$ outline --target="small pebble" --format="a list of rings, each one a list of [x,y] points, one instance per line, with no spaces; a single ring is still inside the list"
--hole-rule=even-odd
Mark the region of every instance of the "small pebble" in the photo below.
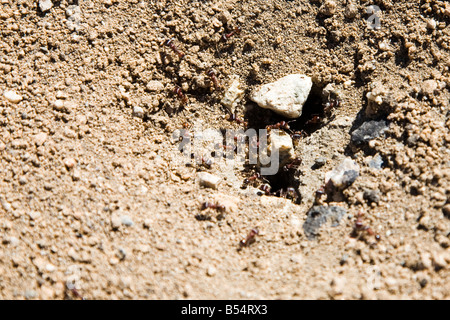
[[[361,126],[352,132],[351,139],[353,143],[357,145],[368,142],[382,135],[389,127],[388,123],[385,120],[377,121],[371,120],[373,121],[368,121],[364,122]]]
[[[159,81],[154,80],[147,82],[146,89],[149,91],[160,92],[164,90],[164,84]]]
[[[278,153],[279,165],[276,169],[275,167],[276,172],[271,173],[266,171],[271,168],[261,168],[268,173],[264,174],[276,174],[279,168],[284,166],[286,164],[295,159],[295,153],[292,139],[289,134],[282,130],[275,129],[270,131],[269,138],[270,144],[269,142],[268,151],[271,156],[275,153]]]
[[[427,25],[428,28],[432,30],[435,30],[437,26],[437,24],[436,20],[432,19],[430,20],[428,20]]]
[[[325,0],[325,1],[319,10],[321,14],[328,16],[333,16],[336,11],[336,2],[332,0]]]
[[[242,99],[244,95],[244,90],[241,89],[241,85],[238,79],[234,79],[236,80],[233,80],[230,86],[227,91],[226,91],[222,100],[221,101],[222,104],[230,110],[230,112],[234,113],[235,108]]]
[[[121,221],[121,223],[125,225],[130,227],[134,225],[134,223],[130,217],[126,215],[120,217]]]
[[[6,149],[6,145],[2,142],[0,140],[0,152],[5,150]]]
[[[364,191],[363,198],[366,200],[370,203],[376,203],[378,204],[380,200],[380,192],[377,190],[373,190],[367,189]]]
[[[307,214],[307,218],[303,226],[305,234],[309,240],[314,240],[319,235],[319,231],[320,227],[328,221],[330,221],[333,228],[339,225],[339,222],[346,213],[346,211],[344,208],[336,206],[314,206],[309,210]]]
[[[51,0],[39,0],[39,7],[42,12],[45,12],[49,10],[53,7],[53,4]]]
[[[327,159],[323,157],[321,157],[316,159],[315,160],[315,166],[317,167],[321,167],[325,165],[327,161]]]
[[[133,114],[134,116],[142,119],[143,118],[144,118],[145,113],[143,108],[138,106],[134,106],[133,109]]]
[[[423,82],[421,86],[421,93],[428,96],[432,96],[434,93],[438,88],[438,83],[434,80],[427,80]]]
[[[43,132],[36,134],[33,138],[34,143],[38,146],[40,146],[44,144],[48,136],[47,133]]]
[[[16,104],[20,102],[23,99],[21,95],[18,94],[14,91],[5,91],[3,95],[9,102]]]
[[[76,165],[76,160],[73,158],[65,158],[64,161],[64,165],[69,169],[71,169],[75,167]]]
[[[345,158],[334,170],[330,171],[325,174],[325,183],[331,182],[334,187],[339,189],[343,189],[349,186],[358,178],[359,174],[359,165],[354,161],[349,158]]]
[[[371,159],[369,163],[369,167],[374,169],[378,169],[378,170],[382,168],[383,162],[382,157],[380,155],[376,155],[373,159]]]
[[[35,220],[39,218],[40,217],[40,213],[36,211],[32,211],[30,212],[29,213],[29,217],[33,220]]]
[[[221,180],[221,178],[217,176],[205,172],[201,172],[197,174],[197,176],[199,180],[200,185],[206,187],[214,189],[217,189],[219,184]]]
[[[215,276],[217,272],[217,269],[211,266],[207,269],[207,275],[211,277]]]

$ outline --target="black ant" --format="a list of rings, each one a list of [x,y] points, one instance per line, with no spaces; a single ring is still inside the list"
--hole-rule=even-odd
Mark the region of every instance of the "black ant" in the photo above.
[[[246,247],[250,245],[255,242],[255,237],[259,234],[259,230],[257,228],[253,228],[248,234],[246,238],[240,241],[240,243],[239,243],[241,247]]]
[[[164,45],[170,47],[180,58],[180,59],[184,57],[185,54],[178,49],[173,43],[173,39],[174,41],[173,37],[172,39],[168,39],[168,40],[164,42]]]
[[[221,39],[224,41],[226,41],[231,37],[236,34],[237,35],[239,35],[240,34],[242,30],[241,27],[236,27],[234,30],[227,34],[224,34]]]

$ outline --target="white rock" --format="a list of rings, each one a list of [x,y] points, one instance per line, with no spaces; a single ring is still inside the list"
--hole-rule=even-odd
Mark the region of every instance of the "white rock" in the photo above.
[[[325,174],[325,182],[327,185],[330,181],[333,186],[339,189],[344,188],[352,184],[356,179],[359,175],[359,165],[354,161],[349,158],[345,158],[334,170],[330,171]]]
[[[36,211],[32,211],[28,213],[30,218],[33,220],[37,220],[40,216],[40,213]]]
[[[147,90],[156,92],[160,92],[164,90],[164,84],[162,82],[154,80],[152,80],[148,82],[146,86]]]
[[[133,115],[139,118],[144,118],[144,110],[143,108],[138,106],[134,106],[133,109]]]
[[[53,7],[53,4],[51,0],[39,0],[39,6],[41,11],[44,12],[48,11],[49,10]]]
[[[19,102],[23,99],[22,96],[13,91],[5,91],[3,95],[8,101],[15,104]]]
[[[232,112],[233,112],[237,105],[242,99],[244,95],[244,90],[241,89],[241,85],[238,79],[234,79],[231,83],[231,84],[229,88],[225,93],[223,98],[220,102],[226,107]]]
[[[273,110],[275,112],[289,118],[297,118],[301,116],[303,106],[307,99],[312,86],[312,81],[310,77],[300,74],[291,74],[280,79],[275,82],[264,85],[250,95],[251,100],[257,103],[260,107]]]
[[[279,152],[279,167],[283,166],[287,163],[295,159],[295,154],[292,140],[289,134],[282,130],[272,130],[269,134],[269,152],[270,156],[273,152]]]
[[[197,174],[197,175],[200,185],[214,189],[217,189],[219,182],[220,184],[221,178],[219,177],[205,172],[201,172]]]

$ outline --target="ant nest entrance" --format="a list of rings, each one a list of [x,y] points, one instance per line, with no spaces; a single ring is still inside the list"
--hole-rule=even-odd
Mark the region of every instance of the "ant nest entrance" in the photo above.
[[[277,135],[288,137],[290,147],[286,147],[279,155],[280,164],[275,174],[268,175],[262,174],[263,170],[261,165],[254,165],[250,170],[246,170],[247,178],[244,179],[242,189],[251,186],[260,189],[259,195],[268,195],[290,199],[297,204],[301,204],[301,195],[299,192],[301,171],[300,168],[302,161],[299,157],[295,155],[295,151],[301,145],[301,141],[306,137],[325,126],[334,119],[333,113],[333,109],[339,107],[340,101],[339,96],[333,85],[328,85],[324,89],[314,85],[303,108],[301,117],[294,119],[287,119],[277,114],[270,110],[260,108],[253,104],[248,105],[244,118],[248,124],[248,128],[267,130],[267,144],[270,150],[272,137],[271,133],[277,130]],[[260,141],[254,141],[253,144],[259,148]]]

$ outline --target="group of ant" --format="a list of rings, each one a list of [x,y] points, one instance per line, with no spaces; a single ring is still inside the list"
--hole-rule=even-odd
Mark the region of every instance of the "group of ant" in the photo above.
[[[164,40],[163,45],[169,48],[182,60],[186,54],[180,50],[175,44],[173,38]],[[210,79],[215,90],[220,90],[221,86],[218,78],[215,71],[212,69],[207,69],[206,74]],[[189,101],[186,95],[183,91],[181,87],[175,84],[173,91],[174,95],[175,93],[183,104],[185,104]],[[241,27],[237,26],[239,27],[234,28],[231,32],[223,34],[220,41],[226,42],[230,38],[235,35],[239,35],[242,31]]]

